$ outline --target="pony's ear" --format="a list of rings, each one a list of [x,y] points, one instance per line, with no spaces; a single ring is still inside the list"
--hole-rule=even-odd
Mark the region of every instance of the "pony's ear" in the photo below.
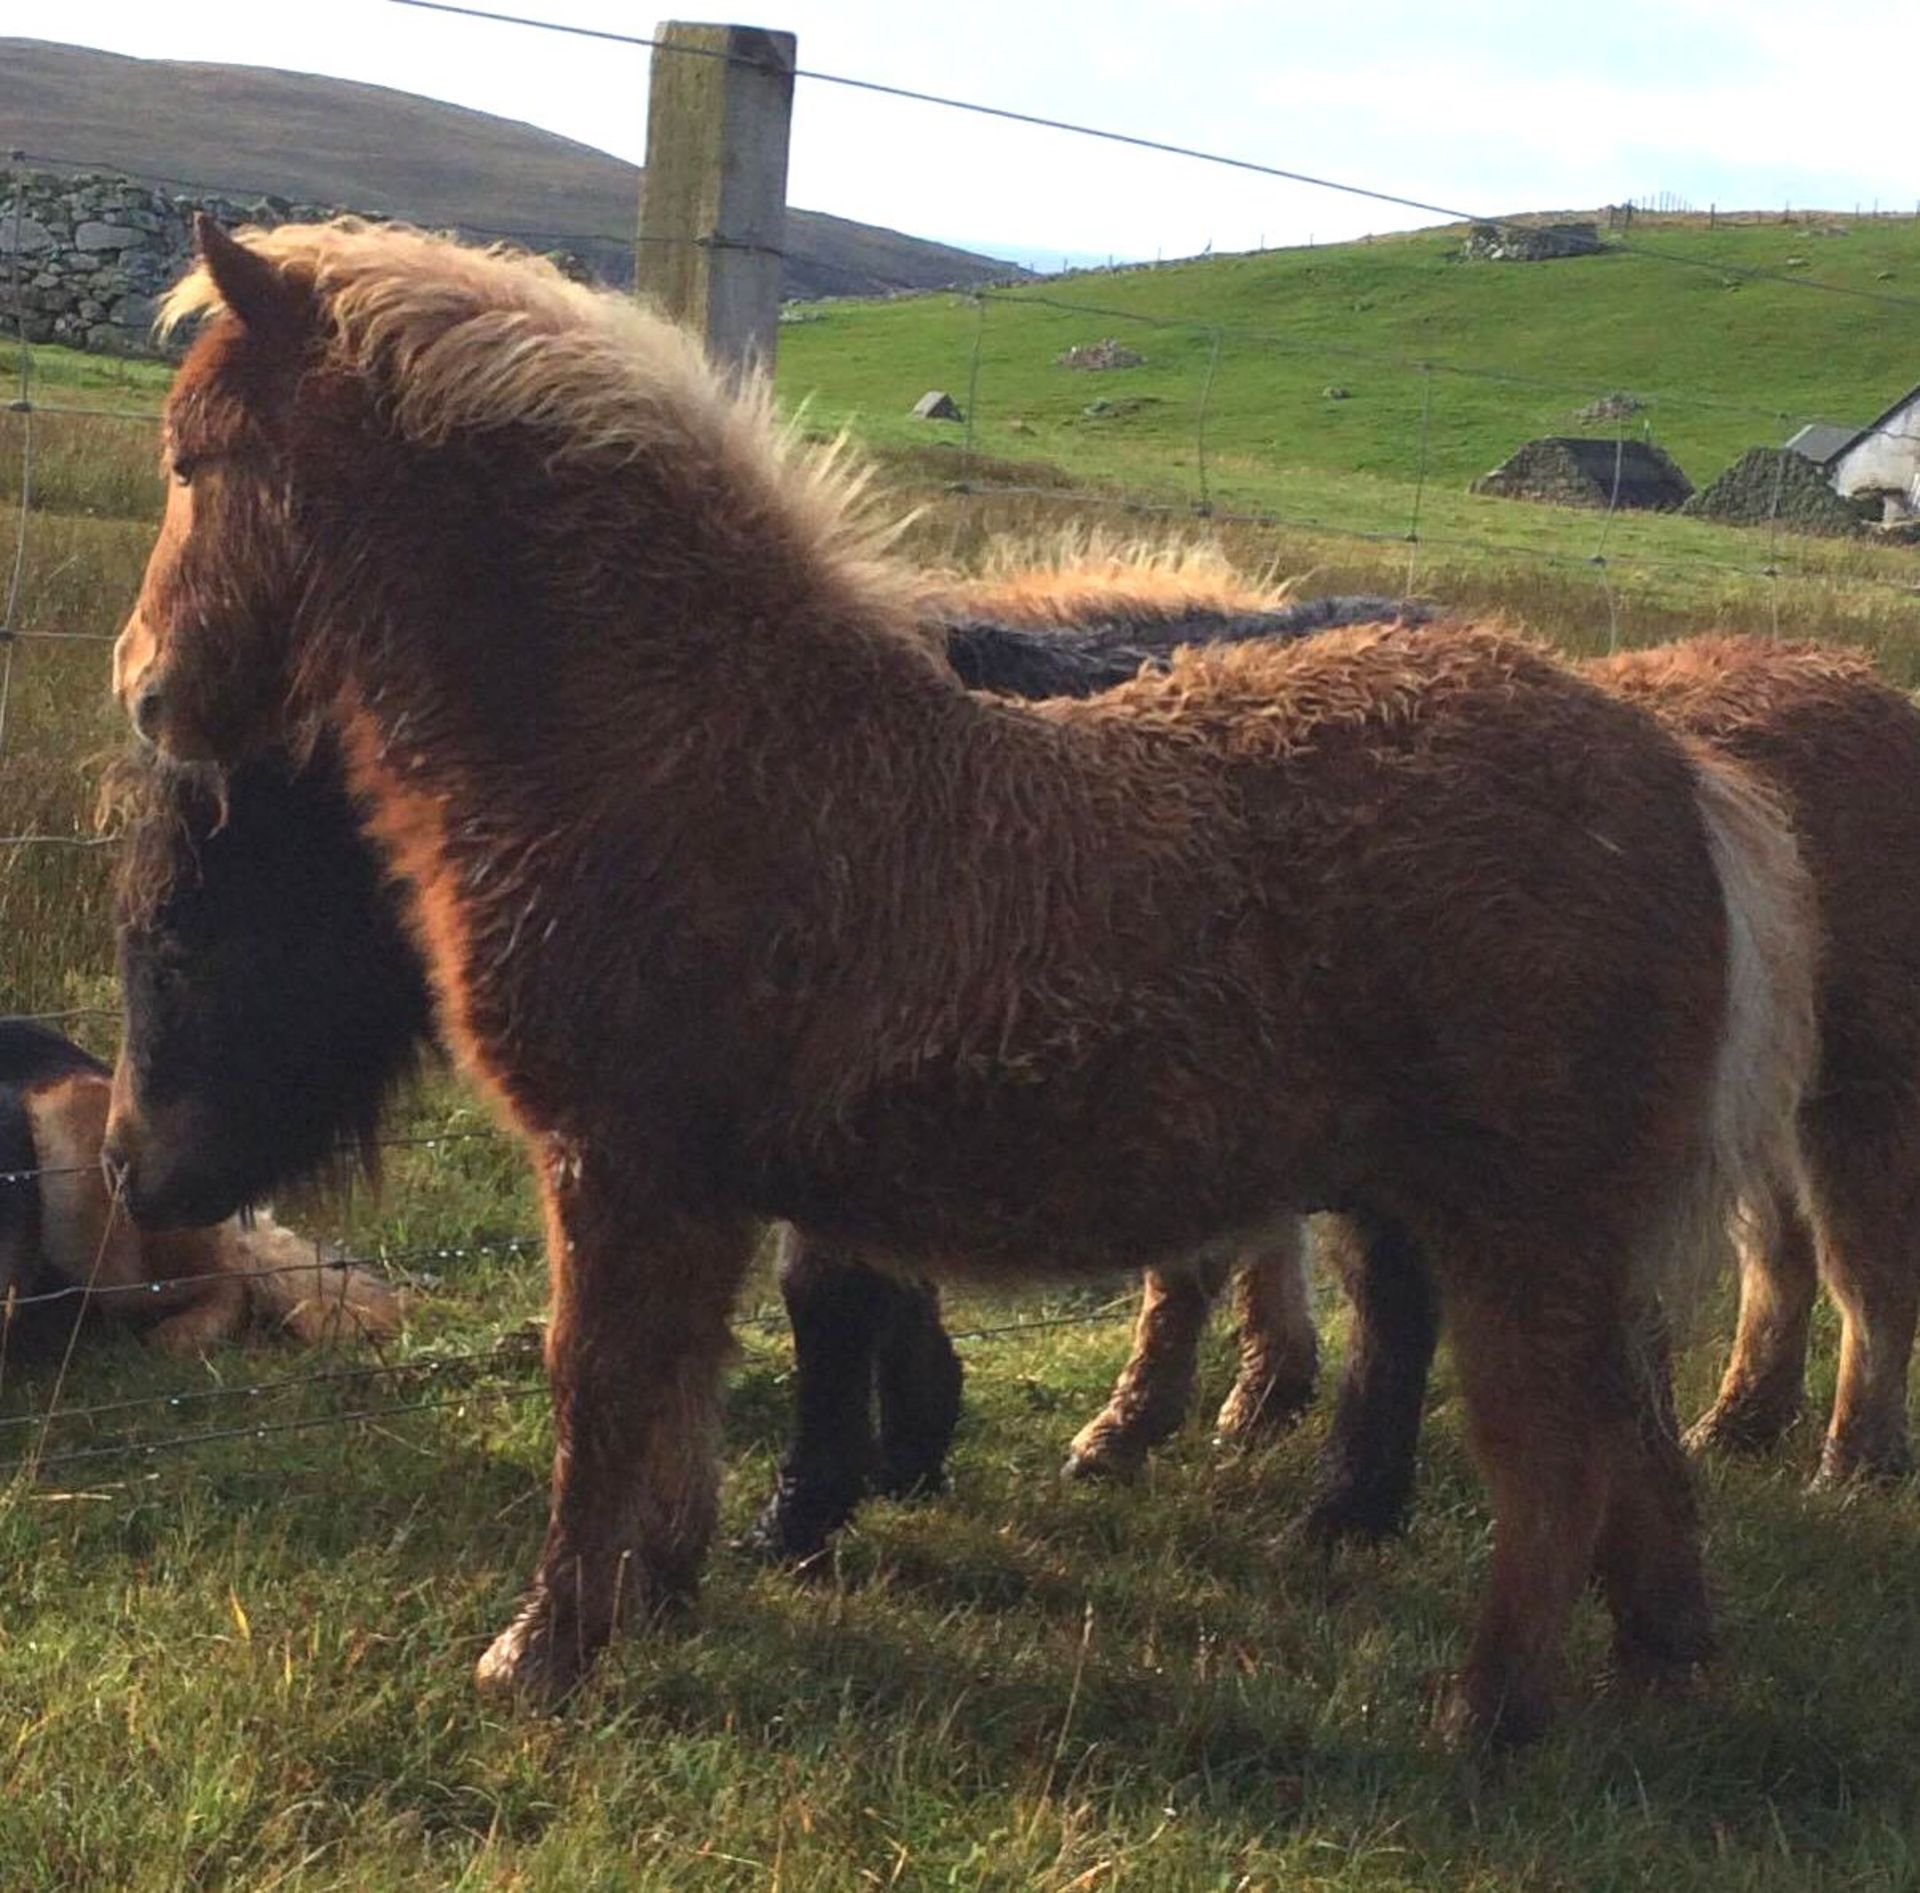
[[[261,332],[291,333],[300,329],[310,312],[307,298],[298,286],[256,252],[238,242],[204,211],[195,214],[193,229],[196,251],[227,308],[247,327]]]

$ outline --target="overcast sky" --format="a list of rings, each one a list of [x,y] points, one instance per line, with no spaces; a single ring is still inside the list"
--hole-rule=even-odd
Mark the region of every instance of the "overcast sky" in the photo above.
[[[797,32],[800,64],[1186,144],[1475,212],[1582,207],[1669,191],[1699,206],[1915,207],[1920,201],[1920,144],[1908,114],[1920,61],[1920,6],[1803,0],[1616,0],[1592,8],[1548,0],[1286,4],[1284,0],[965,0],[779,0],[745,20]],[[1061,255],[1143,257],[1337,238],[1433,220],[1388,206],[1211,166],[801,81],[796,99],[789,197],[793,204],[1042,263]],[[130,54],[267,65],[379,83],[515,117],[639,161],[645,150],[646,53],[522,28],[426,14],[381,0],[97,0],[68,16],[37,0],[0,0],[0,33],[61,38]],[[658,16],[626,0],[475,0],[500,11],[646,34]]]

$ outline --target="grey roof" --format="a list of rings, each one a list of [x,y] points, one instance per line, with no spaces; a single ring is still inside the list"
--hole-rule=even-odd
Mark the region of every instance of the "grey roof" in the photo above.
[[[1785,447],[1821,467],[1827,467],[1867,430],[1823,423],[1811,423],[1803,427],[1790,438]]]

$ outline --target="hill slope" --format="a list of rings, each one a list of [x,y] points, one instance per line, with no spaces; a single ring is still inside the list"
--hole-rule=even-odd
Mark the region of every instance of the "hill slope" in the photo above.
[[[1808,419],[1864,425],[1920,380],[1920,223],[1910,218],[1803,224],[1635,223],[1631,250],[1543,263],[1465,262],[1458,230],[1065,278],[990,294],[984,315],[951,295],[824,309],[782,331],[781,382],[884,439],[957,439],[959,432],[901,419],[921,392],[937,385],[964,397],[978,346],[975,444],[1015,459],[1047,459],[1078,475],[1192,496],[1202,395],[1212,496],[1284,506],[1292,470],[1315,470],[1459,490],[1534,435],[1649,433],[1702,486],[1750,445],[1781,443]],[[1089,373],[1058,365],[1064,350],[1111,336],[1145,358],[1137,367]],[[1610,391],[1631,391],[1644,405],[1623,422],[1582,419],[1580,410]]]
[[[641,172],[625,161],[529,125],[388,89],[312,75],[238,66],[141,59],[15,37],[0,40],[0,144],[83,166],[111,167],[150,181],[178,180],[396,215],[427,224],[561,241],[614,273],[631,273],[631,244]],[[791,211],[786,288],[791,295],[868,294],[1006,277],[1014,267],[978,255],[814,212]]]

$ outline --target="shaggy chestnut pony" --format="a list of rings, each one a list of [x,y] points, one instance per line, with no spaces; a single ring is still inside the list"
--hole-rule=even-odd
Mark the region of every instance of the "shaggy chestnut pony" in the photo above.
[[[1841,1315],[1841,1365],[1818,1478],[1824,1483],[1909,1471],[1906,1386],[1920,1294],[1920,912],[1910,893],[1920,879],[1920,710],[1855,653],[1718,636],[1589,663],[1586,674],[1745,766],[1773,788],[1792,812],[1813,883],[1824,941],[1817,992],[1819,1062],[1800,1114],[1809,1190],[1803,1203],[1791,1178],[1773,1184],[1743,1246],[1739,1320],[1733,1352],[1717,1400],[1688,1436],[1697,1447],[1755,1450],[1773,1446],[1799,1411],[1812,1303],[1822,1280]],[[1323,1229],[1322,1251],[1338,1270],[1354,1304],[1353,1340],[1307,1529],[1322,1536],[1379,1536],[1402,1525],[1411,1490],[1420,1408],[1438,1326],[1436,1299],[1402,1229],[1346,1220]],[[1183,1402],[1204,1309],[1184,1326],[1163,1325],[1155,1347],[1132,1368],[1143,1401]],[[1268,1349],[1300,1349],[1293,1302],[1247,1292],[1245,1277],[1273,1273],[1291,1294],[1292,1267],[1252,1260],[1241,1265],[1241,1322],[1268,1323]],[[1203,1302],[1207,1283],[1186,1285]]]
[[[1692,1494],[1665,1402],[1658,1294],[1755,1174],[1784,1175],[1811,1042],[1811,919],[1791,833],[1750,780],[1525,644],[1476,629],[1365,628],[1194,653],[1092,700],[1018,705],[965,692],[915,627],[916,598],[836,460],[800,450],[660,320],[532,262],[347,222],[233,239],[202,229],[202,262],[169,306],[211,316],[179,372],[166,423],[176,485],[141,595],[116,651],[116,687],[143,735],[177,757],[236,762],[286,736],[332,736],[402,883],[451,1049],[529,1142],[545,1203],[553,1281],[554,1494],[546,1543],[526,1605],[481,1661],[481,1680],[549,1701],[569,1691],[623,1614],[690,1587],[714,1520],[713,1434],[729,1307],[765,1217],[925,1271],[1105,1273],[1196,1257],[1324,1206],[1375,1206],[1412,1232],[1443,1298],[1497,1522],[1486,1604],[1455,1700],[1465,1725],[1514,1738],[1544,1722],[1571,1607],[1597,1574],[1628,1665],[1660,1673],[1695,1663],[1711,1640]]]
[[[136,751],[116,764],[103,801],[123,829],[116,893],[123,1034],[107,1145],[136,1221],[163,1226],[223,1218],[327,1167],[345,1146],[372,1155],[386,1100],[432,1034],[425,970],[332,753],[323,748],[297,769],[285,755],[253,759],[227,776]],[[959,1407],[960,1370],[929,1282],[878,1270],[789,1230],[781,1240],[779,1278],[795,1337],[796,1431],[750,1545],[771,1557],[800,1560],[818,1552],[870,1488],[898,1496],[938,1491]],[[939,579],[928,597],[927,626],[965,684],[1012,694],[1089,695],[1168,659],[1181,642],[1300,636],[1339,623],[1424,619],[1425,607],[1370,596],[1292,602],[1277,588],[1249,584],[1205,549],[1092,541],[1034,549],[985,578]],[[1128,1472],[1183,1419],[1190,1387],[1147,1356],[1181,1359],[1183,1324],[1204,1320],[1219,1285],[1176,1270],[1149,1273],[1136,1350],[1101,1416],[1081,1433],[1070,1462],[1077,1472]],[[1244,1267],[1234,1282],[1275,1304],[1242,1310],[1246,1357],[1217,1422],[1238,1440],[1294,1419],[1312,1395],[1317,1346],[1298,1269]]]
[[[194,1228],[139,1229],[113,1201],[99,1159],[111,1085],[106,1068],[64,1037],[28,1020],[0,1019],[0,1346],[9,1355],[64,1348],[77,1322],[97,1315],[138,1327],[149,1344],[170,1352],[195,1353],[254,1328],[281,1333],[307,1346],[338,1338],[381,1338],[398,1330],[402,1301],[366,1270],[330,1263],[307,1241],[265,1214]]]

